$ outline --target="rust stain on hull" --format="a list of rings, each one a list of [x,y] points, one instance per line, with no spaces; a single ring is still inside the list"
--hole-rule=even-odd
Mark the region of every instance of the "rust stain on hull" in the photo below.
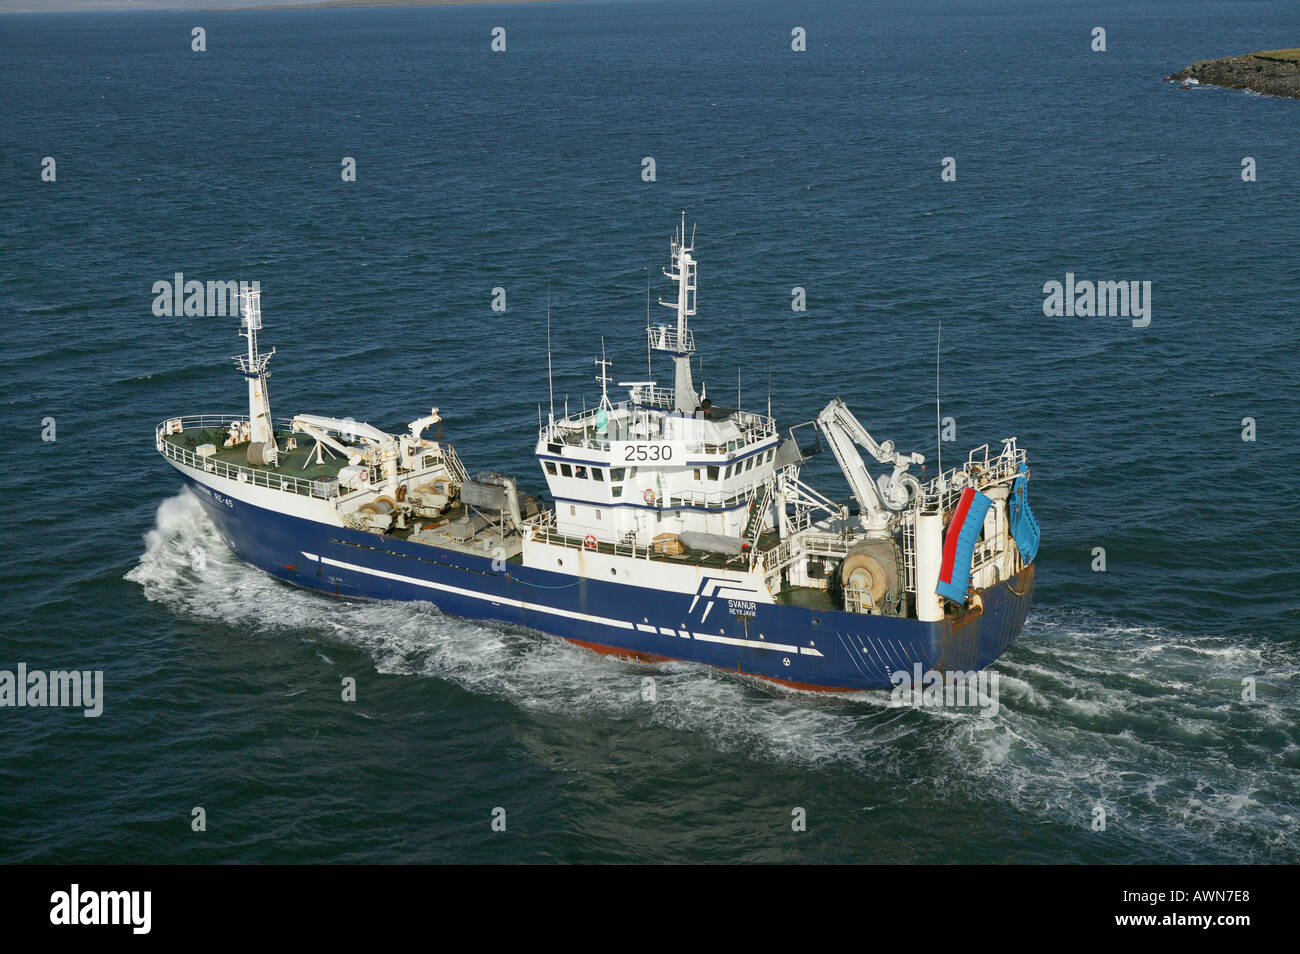
[[[937,670],[941,672],[981,669],[980,659],[995,659],[1011,644],[1023,626],[1032,594],[1035,570],[1032,563],[1010,578],[978,592],[982,604],[944,622],[945,626],[940,642]],[[996,634],[990,631],[996,625]]]

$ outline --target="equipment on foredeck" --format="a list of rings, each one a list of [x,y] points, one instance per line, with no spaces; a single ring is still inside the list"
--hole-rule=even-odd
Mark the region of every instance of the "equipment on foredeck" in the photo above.
[[[903,509],[920,491],[920,481],[905,472],[910,465],[924,463],[924,456],[914,453],[909,455],[896,452],[893,441],[877,443],[849,410],[843,400],[837,397],[828,403],[815,421],[826,438],[859,504],[860,521],[863,528],[872,531],[883,530],[889,523],[889,514]],[[854,443],[863,447],[879,462],[893,465],[893,473],[874,481]]]

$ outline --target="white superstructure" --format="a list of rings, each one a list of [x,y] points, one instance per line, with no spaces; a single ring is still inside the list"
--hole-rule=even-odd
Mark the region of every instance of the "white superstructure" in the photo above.
[[[526,565],[604,579],[635,575],[642,584],[683,593],[720,574],[761,602],[776,602],[784,591],[841,589],[849,611],[942,619],[944,606],[933,590],[941,562],[943,527],[963,486],[972,486],[996,499],[972,574],[980,586],[1005,578],[1020,566],[1006,524],[1006,499],[1024,457],[1011,437],[998,455],[979,447],[964,464],[924,485],[909,469],[924,462],[922,454],[897,452],[892,441],[877,442],[837,397],[812,422],[841,467],[858,507],[853,512],[799,480],[803,456],[793,437],[781,438],[771,416],[716,406],[695,388],[690,365],[697,348],[690,323],[697,306],[697,264],[693,234],[688,241],[684,219],[670,244],[671,267],[663,273],[676,283],[676,299],[659,302],[675,310],[676,323],[646,327],[648,348],[668,354],[674,363],[673,388],[661,388],[652,380],[626,381],[627,399],[615,402],[608,397],[608,360],[597,358],[602,394],[597,408],[556,418],[553,411],[540,430],[535,450],[555,508],[527,521],[522,560]],[[874,477],[858,448],[887,470]]]
[[[601,404],[593,410],[547,422],[540,431],[536,449],[555,506],[554,527],[560,534],[608,543],[638,543],[645,546],[662,534],[701,533],[734,540],[736,549],[775,524],[769,490],[775,483],[778,436],[772,418],[736,409],[718,408],[695,391],[689,362],[695,350],[689,320],[695,313],[696,263],[682,228],[671,245],[673,269],[664,273],[677,282],[677,299],[664,304],[676,309],[676,324],[647,327],[649,348],[669,354],[674,362],[674,388],[659,388],[654,381],[623,382],[628,398],[614,404],[603,389]],[[607,381],[602,360],[601,386]]]

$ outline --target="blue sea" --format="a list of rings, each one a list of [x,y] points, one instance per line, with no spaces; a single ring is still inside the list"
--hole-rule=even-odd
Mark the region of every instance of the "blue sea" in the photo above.
[[[1295,0],[664,2],[635,1],[377,9],[0,15],[0,309],[2,668],[103,670],[103,715],[71,709],[0,709],[0,860],[11,862],[550,862],[1219,863],[1300,861],[1300,577],[1295,560],[1300,474],[1295,407],[1300,388],[1300,102],[1161,81],[1194,60],[1300,44]],[[1014,435],[1031,453],[1033,506],[1043,529],[1035,604],[1021,637],[1001,660],[998,714],[891,708],[887,693],[829,696],[790,691],[691,666],[622,663],[535,633],[445,617],[433,605],[350,602],[297,591],[235,561],[153,446],[154,424],[172,416],[246,409],[245,387],[228,359],[243,347],[232,318],[154,316],[154,283],[174,278],[261,283],[273,413],[346,415],[397,431],[435,405],[468,468],[513,472],[533,492],[545,486],[531,452],[547,391],[546,318],[549,285],[557,403],[592,404],[602,340],[617,381],[644,378],[647,268],[665,297],[668,241],[682,211],[698,229],[700,374],[711,395],[801,423],[841,395],[875,435],[934,458],[937,336],[942,413],[957,429],[945,466],[974,446]],[[1150,282],[1151,319],[1045,316],[1043,285],[1075,280]],[[804,476],[842,500],[849,490],[826,454]]]

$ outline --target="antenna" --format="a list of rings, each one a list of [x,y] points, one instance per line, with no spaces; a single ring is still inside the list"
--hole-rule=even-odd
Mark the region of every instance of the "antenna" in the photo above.
[[[650,313],[651,309],[651,261],[648,255],[646,271],[647,276],[646,293],[647,365],[647,381],[652,377],[651,348],[650,339],[651,317]]]
[[[768,418],[771,419],[772,415],[771,402],[771,371],[769,368],[768,377],[767,413]]]
[[[937,464],[940,490],[942,489],[943,481],[942,458],[941,443],[942,445],[940,398],[940,358],[942,323],[940,319],[936,344],[936,430]]]
[[[553,423],[554,417],[554,401],[551,344],[551,284],[548,278],[547,301],[547,347],[548,369],[548,387],[550,399],[550,419]]]
[[[741,406],[741,368],[738,364],[737,373],[737,400],[736,407],[738,411]]]
[[[608,398],[607,389],[608,382],[611,380],[607,374],[608,368],[611,363],[606,357],[604,336],[601,336],[602,348],[601,357],[595,361],[595,364],[600,367],[601,371],[597,378],[602,387],[601,407],[608,409],[612,406]]]

